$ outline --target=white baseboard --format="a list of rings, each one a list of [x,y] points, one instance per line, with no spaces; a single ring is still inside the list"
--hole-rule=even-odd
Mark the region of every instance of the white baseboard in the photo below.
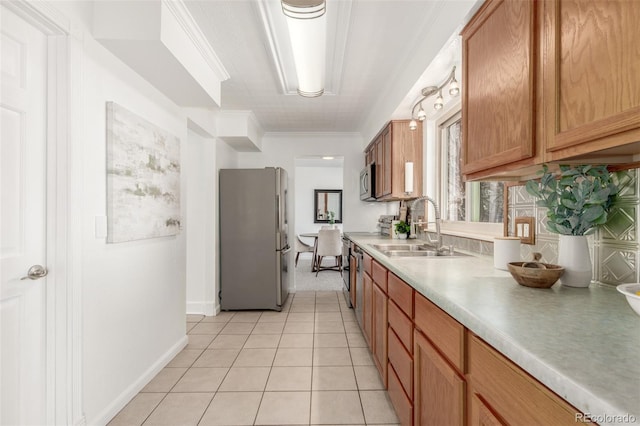
[[[220,310],[219,305],[215,305],[213,301],[207,302],[187,302],[186,311],[187,314],[192,314],[210,316],[217,315]]]
[[[95,425],[105,425],[115,417],[118,413],[123,408],[162,370],[188,343],[188,338],[186,335],[181,338],[177,342],[122,393],[101,413],[88,424]]]

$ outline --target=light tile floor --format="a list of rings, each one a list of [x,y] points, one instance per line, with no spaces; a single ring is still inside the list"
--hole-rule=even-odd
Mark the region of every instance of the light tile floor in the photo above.
[[[109,426],[126,425],[226,425],[395,425],[398,421],[352,311],[347,307],[341,292],[331,291],[316,292],[308,291],[291,295],[282,312],[264,311],[223,312],[214,317],[187,315],[188,345],[110,422]]]

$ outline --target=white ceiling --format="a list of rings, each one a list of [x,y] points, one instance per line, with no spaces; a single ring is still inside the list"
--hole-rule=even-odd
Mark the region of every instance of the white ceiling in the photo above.
[[[409,118],[411,108],[401,117],[404,105],[410,105],[419,96],[420,88],[443,80],[454,63],[459,62],[459,46],[453,38],[483,0],[327,0],[327,20],[330,33],[327,54],[327,75],[334,93],[317,98],[306,98],[284,93],[281,75],[276,64],[287,60],[286,53],[278,59],[264,22],[265,10],[277,10],[280,0],[186,0],[186,4],[231,77],[222,84],[221,109],[226,110],[251,110],[265,132],[359,132],[365,135],[375,131],[392,118]],[[276,27],[274,32],[281,32],[278,22],[270,22]],[[291,64],[284,63],[285,72]]]

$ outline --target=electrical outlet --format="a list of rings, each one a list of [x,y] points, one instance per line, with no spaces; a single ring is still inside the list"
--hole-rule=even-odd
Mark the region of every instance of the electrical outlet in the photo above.
[[[514,219],[516,236],[520,238],[522,244],[528,244],[532,245],[535,244],[535,221],[534,217],[517,217]]]

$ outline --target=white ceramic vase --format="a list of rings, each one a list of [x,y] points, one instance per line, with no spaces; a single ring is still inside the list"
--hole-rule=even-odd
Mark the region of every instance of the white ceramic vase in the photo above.
[[[405,233],[398,233],[397,235],[398,239],[405,240],[407,239],[407,234]]]
[[[565,271],[560,279],[560,283],[564,286],[573,287],[587,287],[590,285],[592,276],[592,264],[587,240],[587,236],[559,235],[558,258],[558,265],[564,267]]]

